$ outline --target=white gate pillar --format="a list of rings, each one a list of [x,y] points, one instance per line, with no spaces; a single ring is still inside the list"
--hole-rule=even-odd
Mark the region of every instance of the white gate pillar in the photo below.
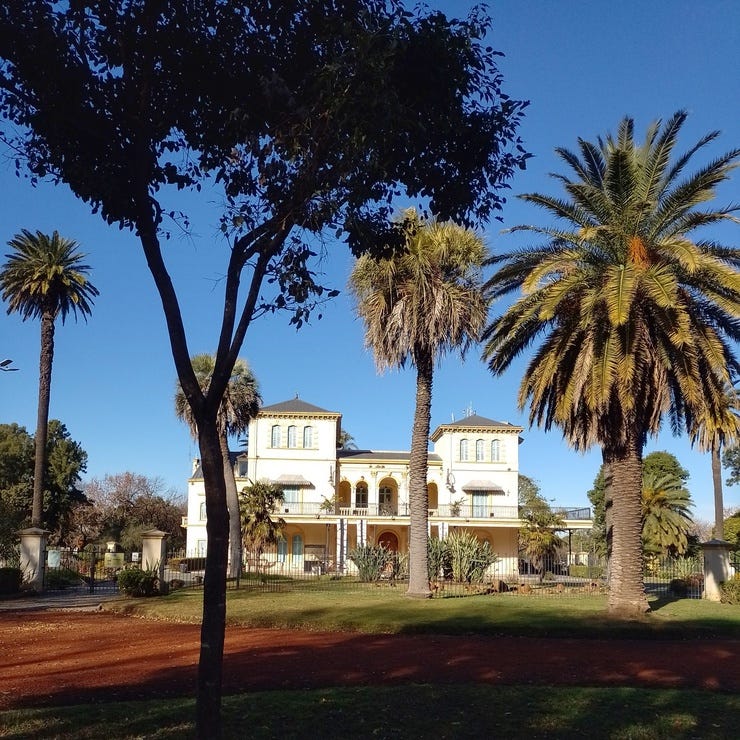
[[[159,581],[159,590],[161,594],[168,594],[168,584],[165,579],[166,549],[166,545],[167,533],[157,529],[153,529],[142,533],[142,569],[157,572]]]
[[[701,544],[704,556],[704,586],[703,599],[720,602],[721,598],[721,584],[729,579],[730,573],[730,564],[729,555],[731,548],[731,544],[723,540],[714,539]]]
[[[44,592],[44,576],[46,560],[46,548],[48,531],[43,529],[33,527],[22,530],[18,533],[21,539],[20,548],[20,567],[23,579],[38,593]]]

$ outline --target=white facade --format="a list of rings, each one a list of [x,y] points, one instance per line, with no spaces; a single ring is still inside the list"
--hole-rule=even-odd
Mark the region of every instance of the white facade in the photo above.
[[[346,567],[348,551],[360,543],[380,543],[404,553],[408,547],[408,451],[346,450],[337,448],[341,430],[341,414],[316,407],[297,398],[262,408],[249,427],[248,452],[233,457],[238,489],[263,478],[281,485],[286,498],[279,514],[286,522],[286,539],[279,552],[282,562],[307,565],[319,561],[340,572]],[[464,528],[489,541],[500,558],[502,569],[515,570],[518,553],[518,487],[520,427],[475,415],[436,428],[430,438],[434,446],[428,457],[429,534],[445,538],[452,528]],[[205,491],[198,461],[188,484],[187,552],[204,554],[207,541],[205,523]],[[590,520],[570,522],[573,528],[590,527]]]

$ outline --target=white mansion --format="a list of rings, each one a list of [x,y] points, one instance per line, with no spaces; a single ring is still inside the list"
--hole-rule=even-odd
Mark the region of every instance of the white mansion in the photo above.
[[[409,452],[337,448],[341,430],[341,414],[311,405],[297,398],[262,408],[249,425],[248,451],[232,455],[238,490],[256,480],[267,479],[282,486],[285,498],[278,514],[286,521],[285,539],[279,543],[275,567],[310,569],[322,566],[342,573],[347,565],[347,553],[358,544],[381,543],[394,550],[407,551],[409,521],[408,502]],[[473,415],[438,427],[432,433],[433,450],[429,453],[428,476],[429,518],[430,535],[444,538],[452,528],[463,528],[490,542],[499,559],[500,572],[517,572],[519,518],[518,513],[518,452],[522,427]],[[204,482],[197,459],[188,483],[187,553],[205,554],[206,542]],[[592,525],[588,508],[563,512],[567,529],[587,529]]]

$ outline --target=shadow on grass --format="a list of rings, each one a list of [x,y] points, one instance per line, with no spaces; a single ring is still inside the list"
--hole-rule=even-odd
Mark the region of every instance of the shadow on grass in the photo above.
[[[386,687],[339,688],[297,692],[266,692],[225,697],[223,710],[224,738],[349,738],[442,738],[515,737],[551,738],[578,737],[702,739],[712,740],[734,736],[740,705],[738,697],[703,692],[630,689],[552,688],[545,691],[529,686],[467,686],[409,685],[402,691]],[[175,739],[192,736],[194,708],[192,700],[168,700],[0,713],[1,737],[18,739],[33,736],[40,738],[64,737],[70,740],[95,737]]]

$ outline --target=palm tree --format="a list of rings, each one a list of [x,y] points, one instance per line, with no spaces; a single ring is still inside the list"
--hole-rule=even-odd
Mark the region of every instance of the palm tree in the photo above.
[[[374,351],[375,363],[379,370],[404,366],[408,361],[417,369],[416,400],[409,465],[410,536],[409,541],[409,585],[407,595],[422,598],[430,597],[427,562],[428,503],[427,476],[428,448],[434,363],[447,351],[457,349],[463,354],[471,342],[477,340],[486,320],[488,304],[481,291],[481,267],[487,256],[487,251],[480,237],[470,230],[451,223],[425,222],[411,209],[406,212],[402,225],[406,248],[388,257],[376,259],[366,255],[357,260],[350,279],[350,287],[357,301],[357,312],[365,323],[365,344]]]
[[[737,390],[732,384],[728,384],[718,407],[707,406],[694,420],[695,424],[691,432],[692,444],[696,444],[702,452],[710,451],[713,484],[715,517],[714,538],[724,540],[724,505],[723,500],[721,451],[724,446],[735,444],[740,437],[740,401]]]
[[[252,483],[243,489],[239,497],[240,501],[241,533],[246,548],[252,551],[257,575],[260,576],[261,560],[261,555],[267,545],[276,544],[283,536],[286,525],[285,520],[280,517],[273,519],[278,507],[284,500],[284,492],[279,486],[264,480]]]
[[[676,432],[719,401],[726,381],[739,370],[733,344],[740,338],[740,249],[692,238],[697,228],[733,220],[736,207],[700,209],[737,164],[740,150],[733,150],[686,176],[684,171],[692,156],[716,138],[717,132],[707,135],[672,162],[675,145],[687,113],[678,111],[663,127],[659,121],[649,127],[644,143],[635,143],[633,119],[624,118],[616,136],[592,143],[579,139],[580,155],[561,148],[556,152],[576,174],[574,178],[556,175],[568,194],[566,199],[531,193],[522,197],[566,223],[564,227],[519,226],[544,238],[544,245],[524,248],[493,260],[504,263],[488,284],[495,298],[521,288],[523,295],[486,330],[485,356],[494,375],[504,372],[531,344],[539,343],[520,384],[519,407],[530,405],[530,420],[545,427],[560,426],[570,444],[580,451],[598,443],[612,481],[612,548],[609,610],[614,614],[634,615],[648,610],[643,581],[641,538],[641,458],[647,437],[657,432],[666,414]]]
[[[91,313],[94,298],[100,293],[87,277],[90,267],[81,261],[87,256],[77,251],[78,245],[75,241],[63,238],[55,230],[50,237],[37,230],[36,234],[23,230],[7,243],[14,251],[6,255],[7,261],[0,271],[0,288],[3,300],[8,302],[8,314],[18,312],[23,320],[39,318],[41,322],[41,343],[39,369],[39,384],[31,525],[35,527],[42,527],[43,486],[47,464],[47,444],[51,383],[54,349],[55,321],[60,316],[63,324],[71,311],[76,320],[78,315],[86,320]]]
[[[230,459],[228,439],[230,435],[244,434],[248,429],[249,421],[256,416],[262,401],[259,391],[257,381],[245,360],[237,359],[222,399],[217,417],[217,422],[220,445],[223,462],[229,520],[229,577],[237,577],[241,566],[241,529],[238,491],[236,485],[234,469]],[[208,354],[199,354],[192,357],[192,366],[203,394],[207,393],[215,367],[215,357]],[[189,426],[193,438],[197,439],[197,427],[193,413],[181,386],[178,381],[175,396],[175,408],[177,416]]]
[[[675,475],[650,472],[643,475],[642,490],[642,510],[643,522],[642,531],[643,551],[655,555],[681,555],[685,553],[688,545],[688,535],[693,523],[690,510],[692,504],[689,492],[685,488],[681,479]]]

